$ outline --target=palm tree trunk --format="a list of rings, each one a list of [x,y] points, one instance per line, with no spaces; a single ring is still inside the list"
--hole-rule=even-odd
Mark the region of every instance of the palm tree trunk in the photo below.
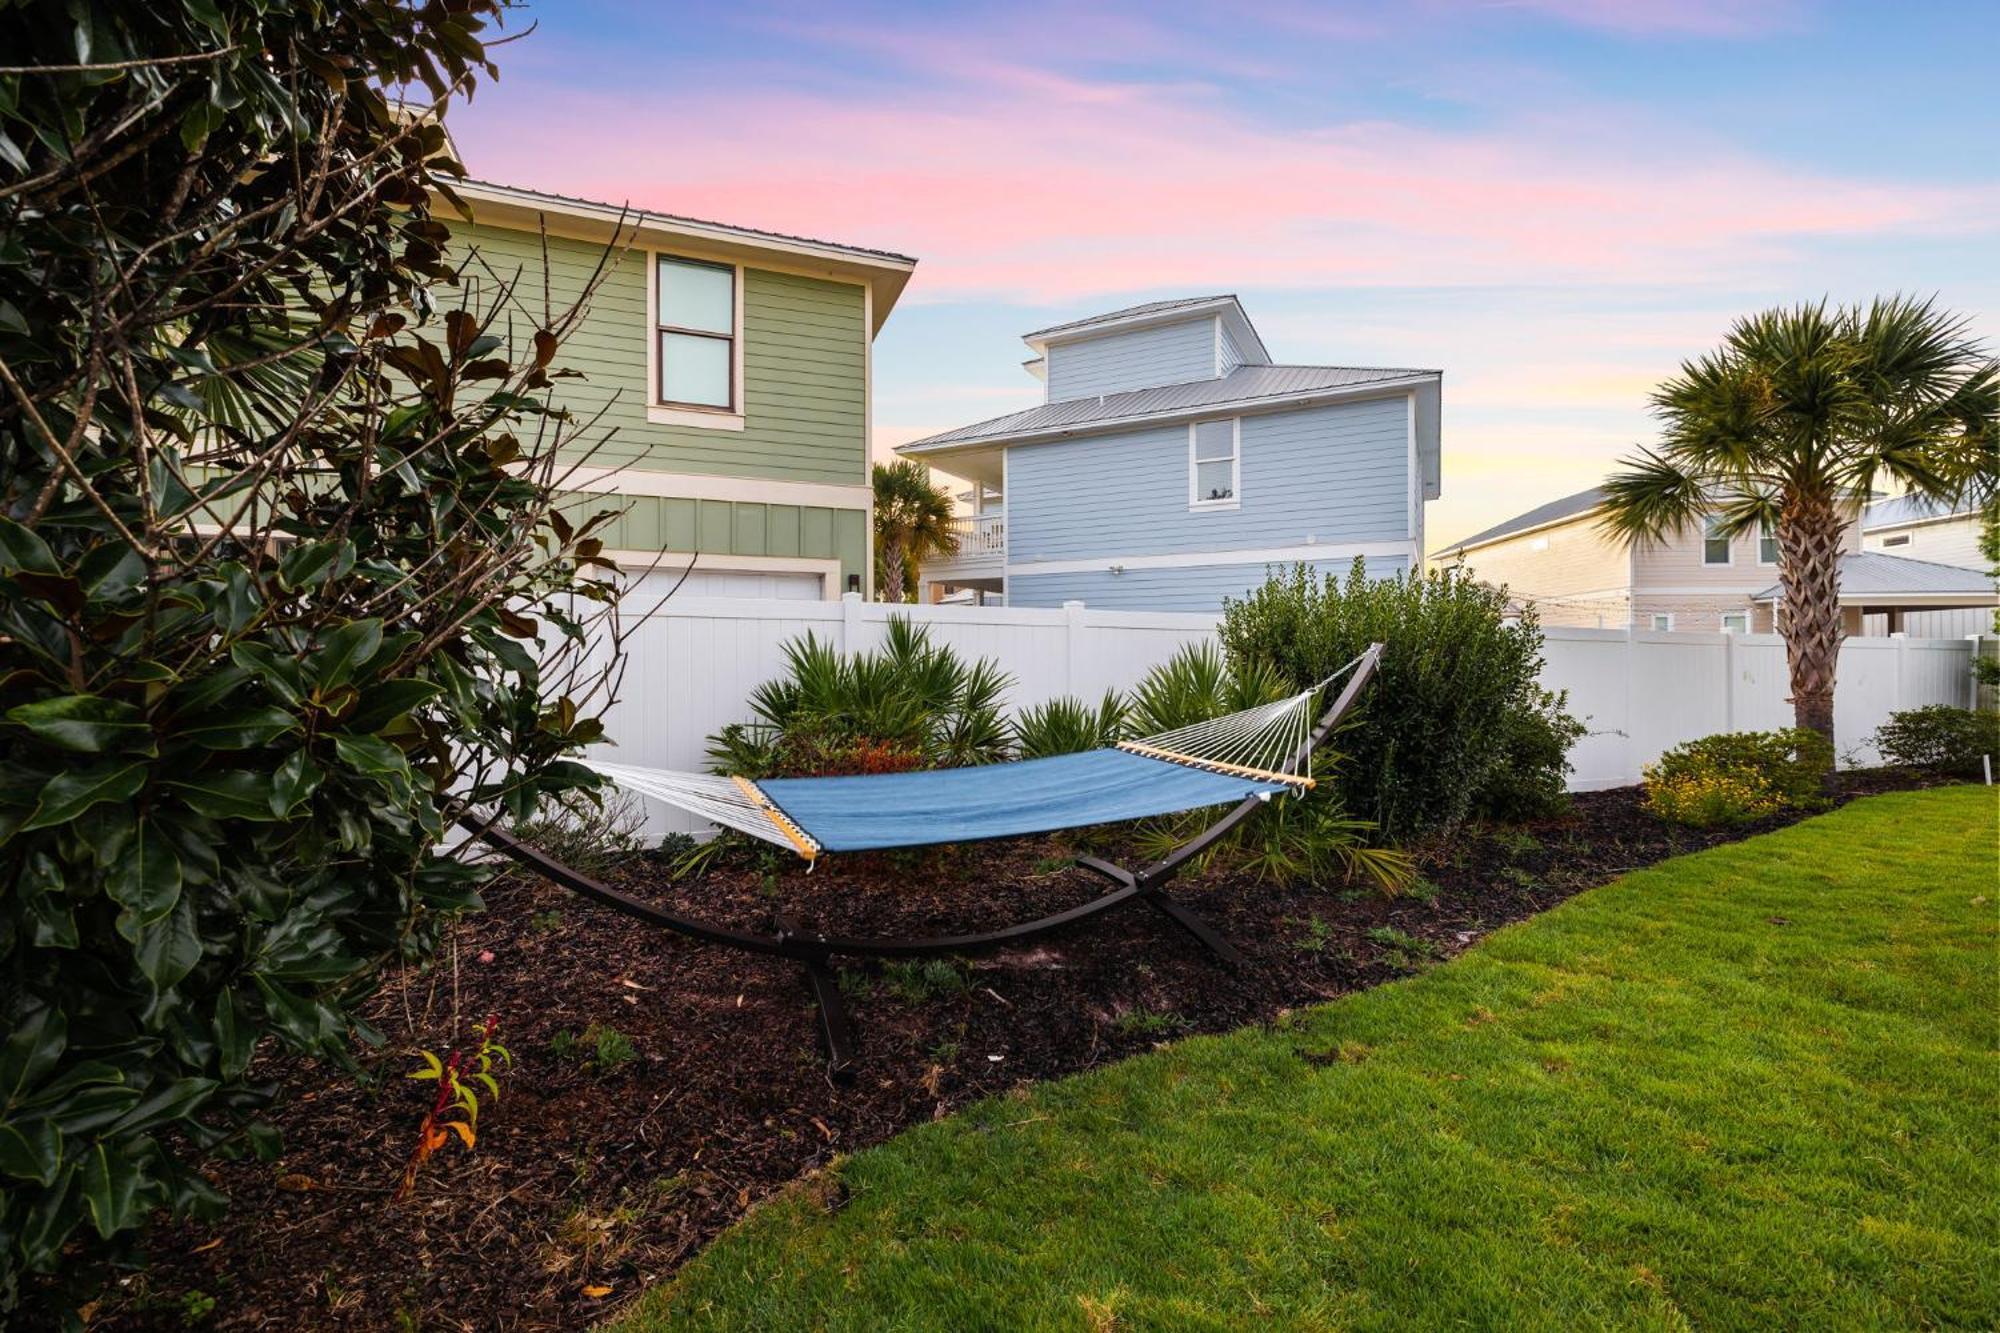
[[[883,586],[878,591],[879,598],[885,601],[904,602],[905,595],[904,551],[900,535],[885,535],[881,540],[880,558],[882,569]]]
[[[1844,631],[1839,594],[1839,562],[1844,547],[1845,515],[1829,495],[1788,495],[1779,518],[1781,605],[1777,627],[1785,640],[1795,724],[1834,741],[1834,698],[1838,657]]]

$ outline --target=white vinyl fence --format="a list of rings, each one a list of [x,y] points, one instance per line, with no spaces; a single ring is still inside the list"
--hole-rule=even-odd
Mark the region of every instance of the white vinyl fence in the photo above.
[[[754,687],[783,673],[783,644],[810,631],[846,652],[877,646],[891,616],[907,616],[965,657],[990,657],[1015,680],[1007,704],[1012,711],[1067,693],[1093,701],[1108,688],[1127,689],[1181,646],[1211,637],[1216,621],[1211,615],[1096,610],[1073,602],[1059,609],[869,604],[851,594],[841,602],[673,598],[630,633],[623,697],[606,720],[617,747],[604,755],[627,764],[696,771],[706,769],[706,739],[728,723],[751,720],[746,698]],[[1791,725],[1783,644],[1778,636],[1555,628],[1546,628],[1544,686],[1569,692],[1571,709],[1589,729],[1572,752],[1574,790],[1637,783],[1643,766],[1676,743],[1714,733]],[[1891,712],[1933,703],[1971,704],[1971,640],[1849,639],[1840,658],[1836,725],[1842,756],[1855,763],[1873,762],[1872,734]],[[697,825],[655,807],[647,812],[659,831]]]

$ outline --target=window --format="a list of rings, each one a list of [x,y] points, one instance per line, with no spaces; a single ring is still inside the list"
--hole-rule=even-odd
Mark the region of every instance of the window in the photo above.
[[[1703,564],[1710,566],[1726,566],[1732,563],[1731,543],[1728,537],[1719,532],[1724,520],[1719,516],[1711,516],[1705,521],[1703,543]]]
[[[1673,627],[1673,616],[1669,613],[1656,613],[1650,617],[1650,628],[1655,631],[1671,631]]]
[[[661,256],[657,263],[657,310],[658,370],[657,399],[662,404],[731,410],[735,404],[734,365],[736,322],[736,273],[732,267]]]
[[[1911,534],[1906,533],[1885,537],[1882,541],[1882,546],[1886,548],[1908,546],[1911,542]]]
[[[1775,524],[1768,518],[1760,521],[1759,536],[1758,559],[1760,565],[1774,565],[1778,563],[1779,548]]]
[[[1721,615],[1720,623],[1722,632],[1734,634],[1748,634],[1750,627],[1750,618],[1748,612],[1734,612]]]
[[[1240,494],[1240,422],[1237,418],[1191,423],[1189,433],[1190,466],[1189,477],[1189,504],[1191,509],[1237,508]]]

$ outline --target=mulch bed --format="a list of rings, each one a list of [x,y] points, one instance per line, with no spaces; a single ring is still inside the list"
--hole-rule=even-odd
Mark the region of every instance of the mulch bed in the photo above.
[[[336,1070],[269,1060],[261,1072],[287,1090],[273,1117],[285,1139],[279,1161],[216,1164],[210,1177],[234,1202],[221,1225],[175,1224],[154,1237],[152,1266],[113,1284],[94,1308],[92,1328],[582,1328],[673,1271],[756,1202],[826,1163],[981,1097],[1119,1059],[1186,1032],[1222,1032],[1424,968],[1482,937],[1636,867],[1792,822],[1789,816],[1714,834],[1669,828],[1641,810],[1636,788],[1578,795],[1570,815],[1517,828],[1468,832],[1423,857],[1424,891],[1392,900],[1357,888],[1282,888],[1228,878],[1180,884],[1176,893],[1251,957],[1242,974],[1227,973],[1170,923],[1136,905],[1021,949],[950,965],[853,969],[843,977],[863,1047],[851,1080],[827,1079],[800,968],[665,935],[536,880],[503,883],[433,968],[392,979],[369,1012],[389,1040],[363,1085]],[[643,858],[610,878],[688,913],[765,929],[780,904],[818,929],[920,935],[993,926],[1068,906],[1100,891],[1096,880],[1061,867],[1073,844],[1041,838],[965,851],[840,859],[809,877],[736,866],[681,885]],[[517,1061],[480,1123],[477,1153],[440,1149],[405,1202],[391,1201],[434,1086],[405,1079],[421,1046],[441,1050],[491,1012]],[[1904,773],[1845,774],[1840,799],[1919,784]],[[592,1027],[625,1037],[632,1057],[599,1062]]]

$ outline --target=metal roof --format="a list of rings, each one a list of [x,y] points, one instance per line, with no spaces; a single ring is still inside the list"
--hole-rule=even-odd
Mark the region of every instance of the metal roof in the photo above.
[[[1955,503],[1916,495],[1907,495],[1870,503],[1863,512],[1862,525],[1864,531],[1977,513],[1977,507],[1969,500],[1961,500]]]
[[[552,202],[601,210],[626,211],[634,225],[647,220],[712,228],[756,238],[822,247],[852,254],[913,265],[918,262],[915,258],[894,252],[794,234],[790,234],[647,209],[631,204],[616,204],[501,183],[469,178],[464,181],[451,183],[506,192],[511,195],[528,196]]]
[[[1603,503],[1605,496],[1603,487],[1593,487],[1544,504],[1442,549],[1440,553],[1459,551],[1554,522],[1589,513]]]
[[[1022,337],[1029,340],[1082,329],[1102,323],[1142,317],[1167,311],[1236,299],[1233,294],[1224,293],[1196,297],[1159,300],[1066,322],[1029,332]]]
[[[1839,569],[1841,600],[1849,601],[1910,595],[1918,596],[1959,595],[2000,602],[1995,582],[1983,571],[1877,552],[1848,552],[1841,557]],[[1782,585],[1775,584],[1754,595],[1756,601],[1778,600],[1782,593]]]
[[[1265,401],[1291,399],[1300,395],[1441,374],[1428,369],[1258,365],[1239,367],[1223,377],[1049,403],[900,445],[898,453],[1009,441],[1025,436],[1081,430],[1102,423],[1171,418],[1218,408],[1247,406]]]

